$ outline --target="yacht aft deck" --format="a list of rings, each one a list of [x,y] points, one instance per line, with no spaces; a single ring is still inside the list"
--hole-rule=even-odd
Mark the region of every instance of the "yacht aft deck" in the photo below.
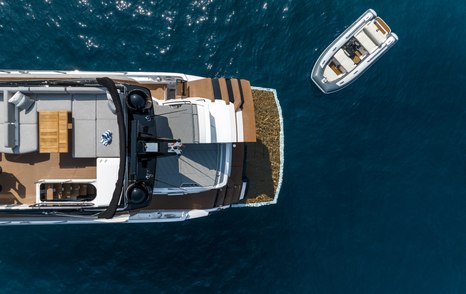
[[[4,214],[0,223],[16,224],[39,223],[32,219],[70,223],[111,222],[116,221],[143,222],[180,220],[207,215],[230,206],[254,206],[275,203],[281,186],[283,144],[281,115],[276,93],[273,89],[252,90],[249,81],[230,78],[213,79],[173,73],[82,72],[0,71],[0,112],[3,116],[0,122],[0,208]],[[146,93],[146,109],[131,110],[131,94],[141,90]],[[256,137],[256,119],[260,129],[269,129],[272,140]],[[103,146],[99,140],[107,130],[114,134],[111,143]],[[180,153],[172,154],[169,145],[181,143]],[[247,160],[254,161],[262,172],[256,173],[252,163],[247,164]],[[268,93],[269,99],[262,101],[258,92]],[[262,117],[257,118],[254,103],[260,101],[258,111]],[[273,126],[263,122],[273,116]],[[146,189],[146,196],[141,198],[141,188]],[[78,219],[73,216],[83,216],[87,219]]]
[[[0,161],[0,165],[2,169],[0,176],[0,181],[2,184],[2,189],[0,192],[0,205],[9,204],[22,204],[31,205],[36,203],[36,183],[44,179],[64,179],[85,180],[96,179],[96,160],[91,158],[88,159],[82,158],[77,159],[72,157],[70,152],[66,153],[45,153],[33,152],[25,154],[2,154]],[[55,186],[55,193],[47,195],[47,200],[65,201],[73,198],[78,199],[80,193],[84,195],[84,190],[80,191],[81,186],[76,185],[68,194],[59,192]]]
[[[117,116],[111,111],[105,89],[96,87],[53,87],[39,86],[37,87],[0,87],[0,111],[3,115],[3,120],[0,124],[0,150],[3,154],[0,161],[1,168],[0,181],[2,185],[0,193],[0,204],[34,204],[46,201],[70,201],[82,199],[90,200],[90,196],[96,196],[98,158],[119,158]],[[112,144],[105,146],[96,140],[97,135],[102,133],[110,129],[113,135]],[[14,101],[13,96],[20,96],[20,101]]]

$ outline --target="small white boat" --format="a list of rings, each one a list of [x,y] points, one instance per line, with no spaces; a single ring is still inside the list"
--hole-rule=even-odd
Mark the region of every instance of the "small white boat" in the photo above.
[[[374,10],[369,9],[349,27],[322,53],[312,69],[311,78],[316,85],[326,94],[340,90],[355,80],[398,41],[398,36],[392,32],[388,25],[378,16]]]

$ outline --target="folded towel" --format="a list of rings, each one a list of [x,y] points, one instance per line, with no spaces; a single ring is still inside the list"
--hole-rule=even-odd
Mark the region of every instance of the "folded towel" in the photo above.
[[[109,145],[110,143],[111,145],[112,139],[112,132],[109,130],[105,131],[101,136],[101,141],[100,139],[101,144],[103,144],[105,146]]]

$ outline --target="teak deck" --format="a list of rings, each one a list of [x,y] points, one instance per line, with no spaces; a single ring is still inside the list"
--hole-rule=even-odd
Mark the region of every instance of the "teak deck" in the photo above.
[[[0,165],[2,168],[2,173],[0,173],[0,182],[2,186],[0,193],[0,203],[23,204],[34,204],[36,200],[35,188],[36,182],[42,179],[96,179],[96,159],[78,159],[72,158],[71,153],[42,153],[34,152],[20,155],[10,154],[1,154]]]
[[[227,103],[233,103],[236,111],[241,111],[243,123],[244,142],[256,142],[256,130],[254,108],[254,104],[252,96],[252,92],[250,82],[246,80],[240,80],[232,78],[230,79],[221,78],[217,79],[209,79],[203,79],[187,82],[188,86],[189,96],[194,97],[201,97],[211,99],[213,102],[216,99],[221,99]],[[218,82],[219,88],[219,93],[216,95],[213,84]],[[220,97],[215,97],[219,94]]]
[[[275,197],[275,193],[278,187],[280,171],[280,119],[276,102],[275,102],[273,93],[269,91],[253,90],[251,96],[255,106],[255,120],[257,124],[257,143],[237,143],[233,149],[232,160],[232,172],[226,186],[221,189],[188,195],[178,196],[161,196],[153,197],[150,205],[144,210],[171,209],[209,209],[238,203],[241,192],[243,180],[247,180],[247,188],[245,198],[239,202],[245,203],[269,202]]]

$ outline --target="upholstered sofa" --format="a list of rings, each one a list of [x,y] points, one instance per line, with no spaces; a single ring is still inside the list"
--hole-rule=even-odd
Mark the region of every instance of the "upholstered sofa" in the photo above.
[[[8,102],[16,93],[21,92],[15,96],[22,95],[21,90],[27,91],[28,89],[15,88],[13,91],[5,90],[0,93],[0,115],[4,116],[0,120],[0,152],[7,153],[17,154],[33,152],[38,150],[38,125],[37,104],[34,100],[27,96],[22,99],[29,99],[25,109],[22,105],[18,105]]]

